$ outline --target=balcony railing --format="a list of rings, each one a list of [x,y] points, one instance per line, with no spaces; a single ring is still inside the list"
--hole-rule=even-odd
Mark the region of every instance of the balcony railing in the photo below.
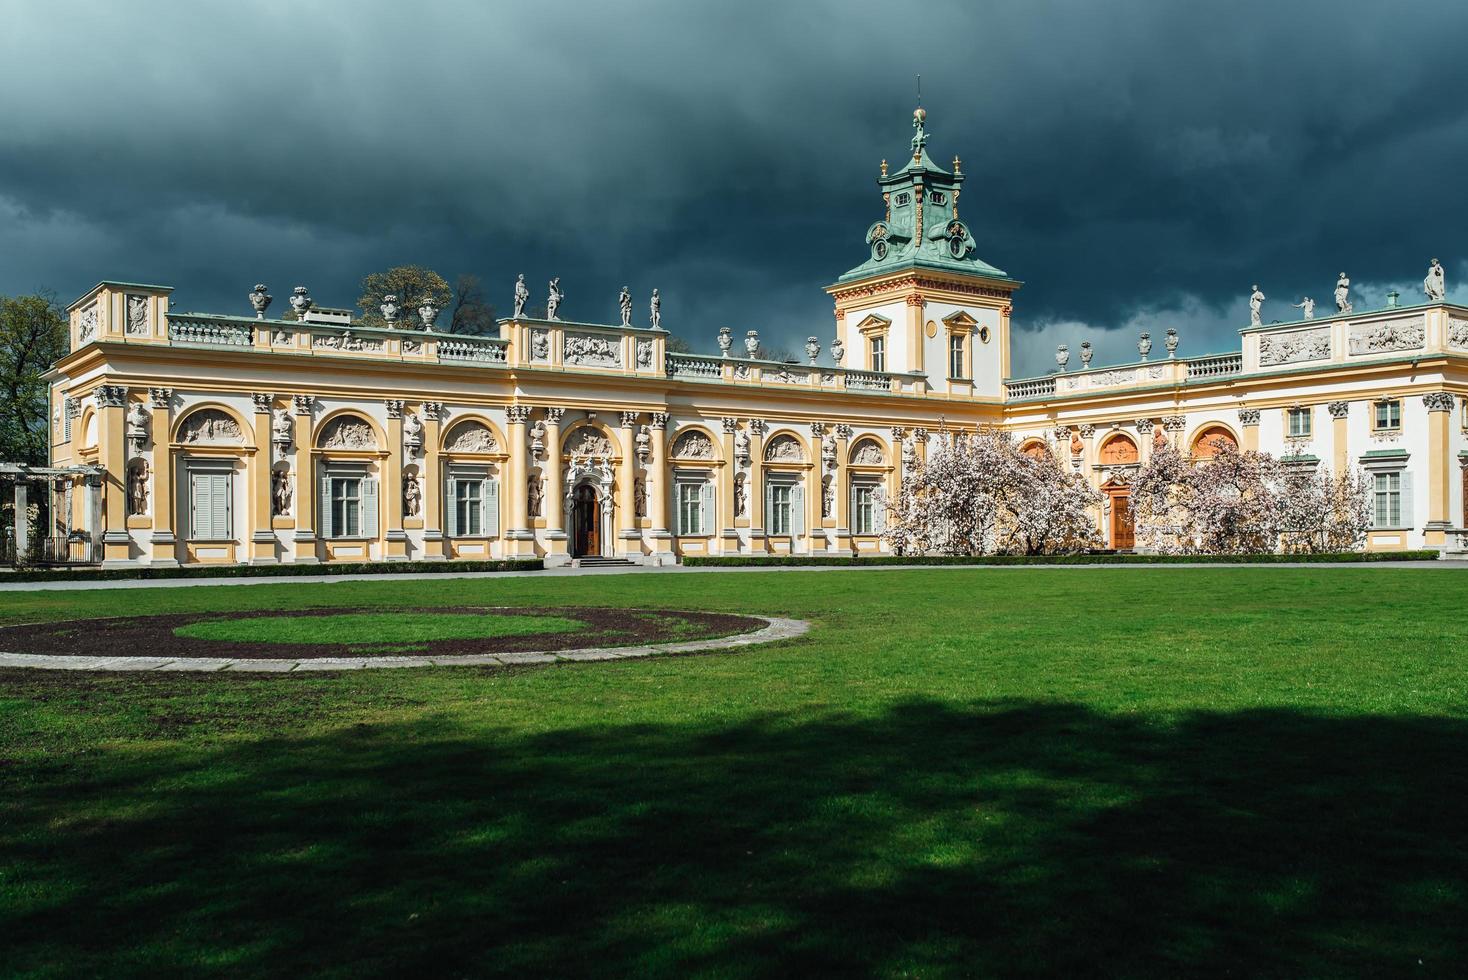
[[[719,380],[722,376],[721,358],[702,355],[695,355],[667,353],[665,357],[665,365],[667,376],[675,378]]]
[[[1009,398],[1018,399],[1049,396],[1055,394],[1056,382],[1054,377],[1036,379],[1006,383],[1006,391]]]
[[[456,337],[452,339],[440,335],[437,340],[438,359],[442,362],[472,362],[505,364],[508,359],[508,342],[501,339]]]
[[[220,346],[249,347],[254,343],[253,325],[215,321],[217,320],[169,314],[168,319],[168,334],[170,341],[182,343]]]
[[[1243,366],[1242,353],[1230,353],[1190,359],[1187,362],[1187,375],[1188,379],[1199,378],[1211,378],[1241,373]]]
[[[844,378],[844,386],[850,390],[876,392],[890,392],[892,388],[892,376],[884,372],[846,371]]]

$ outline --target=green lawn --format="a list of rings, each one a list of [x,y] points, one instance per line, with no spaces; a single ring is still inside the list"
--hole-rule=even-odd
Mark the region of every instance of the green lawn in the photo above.
[[[0,622],[211,610],[400,605],[621,605],[763,613],[812,619],[807,638],[733,653],[506,670],[451,668],[269,677],[0,671],[0,973],[45,975],[843,975],[1449,975],[1468,959],[1468,575],[1444,569],[1105,567],[605,576],[0,594]]]
[[[584,624],[576,620],[558,616],[477,614],[461,612],[436,615],[410,609],[317,616],[251,616],[220,620],[208,620],[177,627],[175,634],[200,639],[239,642],[298,645],[331,642],[373,648],[388,645],[408,649],[423,641],[569,632]]]

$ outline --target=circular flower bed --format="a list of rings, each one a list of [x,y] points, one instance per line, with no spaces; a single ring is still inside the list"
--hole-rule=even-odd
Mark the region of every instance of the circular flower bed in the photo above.
[[[767,625],[763,619],[729,614],[660,610],[565,607],[550,609],[485,607],[417,607],[377,609],[313,609],[274,613],[225,612],[66,621],[0,628],[0,650],[13,653],[108,657],[299,659],[344,657],[466,655],[529,651],[555,651],[693,641],[753,632]]]

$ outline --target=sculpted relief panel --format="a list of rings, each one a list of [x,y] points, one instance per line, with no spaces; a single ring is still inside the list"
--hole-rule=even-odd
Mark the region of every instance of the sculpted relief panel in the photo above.
[[[622,362],[620,338],[589,334],[568,333],[564,337],[563,362],[569,365],[580,365],[620,367]]]
[[[853,465],[872,465],[877,466],[886,464],[885,454],[879,444],[872,440],[863,440],[852,450],[851,461]]]
[[[184,444],[199,445],[243,445],[244,437],[241,427],[233,417],[222,411],[215,409],[201,409],[191,414],[181,425],[179,431],[179,441]]]
[[[1351,327],[1349,338],[1349,349],[1352,356],[1423,348],[1425,343],[1425,318],[1419,317],[1412,320],[1369,324],[1356,324]]]
[[[1458,349],[1468,349],[1468,321],[1450,318],[1448,324],[1448,346]]]
[[[1262,336],[1260,340],[1260,364],[1265,366],[1327,359],[1331,352],[1330,331],[1328,327],[1317,328]]]
[[[609,457],[615,454],[613,446],[609,438],[599,430],[589,425],[583,425],[572,433],[566,441],[566,454],[575,457]]]
[[[712,440],[704,432],[694,430],[680,435],[674,443],[672,455],[678,458],[712,460],[715,456],[715,450]]]
[[[802,446],[795,437],[788,435],[780,435],[770,440],[765,451],[765,462],[805,462],[805,456]]]
[[[323,427],[319,442],[320,448],[353,450],[376,449],[377,443],[375,433],[369,422],[357,416],[341,416],[330,421]]]
[[[468,420],[457,425],[450,432],[445,442],[445,450],[450,453],[493,453],[498,451],[498,444],[491,429],[480,421]]]

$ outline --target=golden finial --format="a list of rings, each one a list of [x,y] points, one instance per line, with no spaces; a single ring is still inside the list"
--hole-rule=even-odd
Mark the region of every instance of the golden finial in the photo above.
[[[959,156],[955,155],[953,162],[953,167],[954,173],[959,173],[961,169],[961,162]]]
[[[880,169],[881,177],[885,178],[888,174],[888,160],[882,159]]]

